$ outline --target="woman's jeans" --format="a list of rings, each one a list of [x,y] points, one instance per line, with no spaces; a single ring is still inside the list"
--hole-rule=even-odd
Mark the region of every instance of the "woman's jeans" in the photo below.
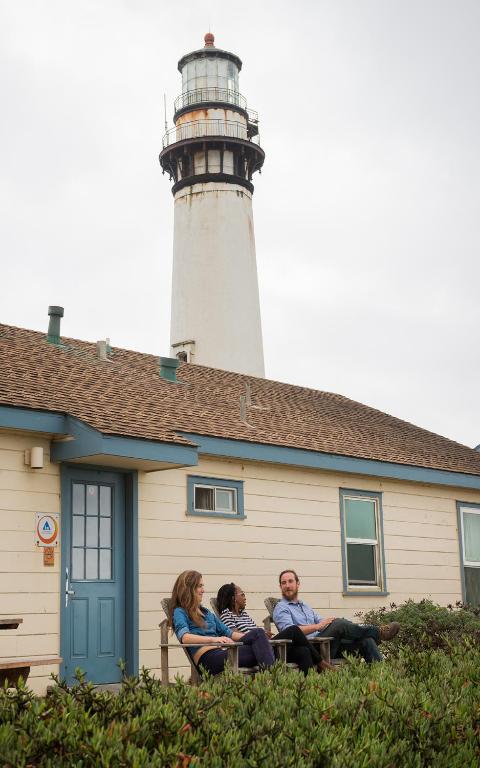
[[[293,641],[287,645],[287,662],[296,663],[301,671],[306,675],[311,668],[316,668],[321,659],[321,657],[314,645],[310,643],[304,633],[298,626],[292,625],[275,636],[275,640],[286,639]]]
[[[258,628],[249,631],[242,637],[241,641],[244,645],[239,648],[239,666],[244,667],[250,667],[257,666],[268,668],[274,664],[275,660],[272,648],[263,629]],[[224,645],[222,648],[210,650],[203,654],[199,661],[198,666],[204,668],[213,675],[216,675],[223,671],[227,660],[227,652]]]
[[[380,640],[379,628],[372,625],[361,625],[342,618],[336,618],[325,629],[320,631],[317,636],[333,637],[334,639],[331,644],[331,657],[337,656],[339,652],[347,652],[358,651],[363,657],[368,664],[374,661],[382,661],[383,657],[378,648],[377,644]]]

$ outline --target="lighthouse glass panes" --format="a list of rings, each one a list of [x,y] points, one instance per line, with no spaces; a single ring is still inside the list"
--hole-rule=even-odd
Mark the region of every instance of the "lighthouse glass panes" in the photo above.
[[[221,89],[238,92],[238,69],[233,61],[227,59],[214,57],[201,57],[188,62],[183,68],[182,73],[182,93],[206,88]]]
[[[112,487],[105,485],[73,483],[72,490],[72,580],[110,580],[112,576]]]

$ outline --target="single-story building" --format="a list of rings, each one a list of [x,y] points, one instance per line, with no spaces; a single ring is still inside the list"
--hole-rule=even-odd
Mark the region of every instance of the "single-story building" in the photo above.
[[[119,349],[0,324],[0,616],[24,618],[16,632],[0,632],[0,657],[62,655],[62,673],[70,679],[76,667],[84,668],[93,682],[113,682],[119,679],[118,659],[123,658],[132,674],[144,665],[159,673],[160,599],[169,594],[177,573],[190,567],[203,573],[208,599],[224,581],[236,581],[247,591],[249,612],[260,622],[265,615],[264,597],[277,594],[279,570],[290,566],[300,573],[304,598],[323,614],[353,617],[357,611],[426,596],[442,604],[480,600],[480,453],[342,396]],[[31,679],[35,691],[44,692],[52,668],[34,667]],[[172,665],[184,670],[184,655],[175,651]]]

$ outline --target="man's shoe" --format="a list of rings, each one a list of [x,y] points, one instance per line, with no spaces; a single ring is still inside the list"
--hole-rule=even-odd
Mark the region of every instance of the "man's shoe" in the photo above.
[[[397,622],[392,622],[385,625],[380,626],[379,630],[380,634],[380,641],[386,641],[390,640],[395,637],[398,633],[400,629],[400,624]]]
[[[333,664],[324,660],[321,660],[317,665],[317,669],[319,672],[328,671],[332,671],[336,670],[336,666]]]

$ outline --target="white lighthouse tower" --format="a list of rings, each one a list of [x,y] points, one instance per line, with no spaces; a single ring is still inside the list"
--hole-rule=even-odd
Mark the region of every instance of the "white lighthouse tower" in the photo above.
[[[259,147],[258,115],[247,107],[245,98],[239,93],[238,78],[242,63],[235,54],[214,47],[214,35],[209,33],[204,37],[205,47],[182,57],[177,65],[182,77],[182,94],[175,100],[174,127],[164,135],[160,164],[174,182],[172,190],[174,197],[174,240],[171,327],[171,354],[189,362],[264,377],[264,366],[252,206],[253,185],[251,179],[264,162],[264,151]]]

